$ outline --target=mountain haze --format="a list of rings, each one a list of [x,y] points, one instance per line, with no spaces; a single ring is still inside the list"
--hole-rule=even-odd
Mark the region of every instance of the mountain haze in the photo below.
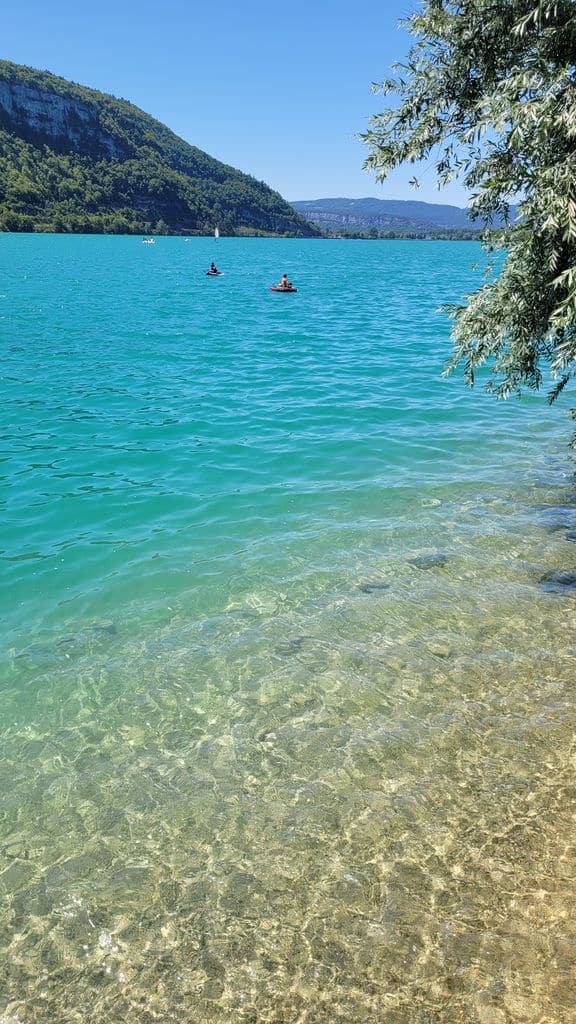
[[[435,230],[452,230],[481,231],[483,224],[470,220],[467,210],[451,205],[434,204],[418,201],[369,198],[360,199],[338,198],[298,201],[291,203],[295,210],[326,231],[335,232],[345,230],[365,231],[372,229],[405,232]]]
[[[66,231],[210,233],[218,224],[222,233],[315,236],[319,231],[300,215],[276,192],[254,178],[220,162],[178,137],[170,129],[127,101],[80,86],[52,74],[0,60],[0,230],[47,230]]]

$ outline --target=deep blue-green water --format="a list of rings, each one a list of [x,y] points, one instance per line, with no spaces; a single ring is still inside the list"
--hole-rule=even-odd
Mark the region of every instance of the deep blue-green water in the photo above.
[[[568,587],[542,588],[541,576],[576,563],[569,420],[539,396],[502,404],[440,375],[450,349],[448,323],[438,309],[480,285],[483,258],[476,243],[378,242],[161,238],[151,247],[133,238],[0,235],[1,449],[0,866],[0,1022],[214,1022],[230,1024],[437,1024],[571,1021],[576,1013],[574,908],[572,703],[576,604]],[[299,290],[292,296],[268,292],[285,270]],[[225,273],[214,280],[203,273],[212,258]]]

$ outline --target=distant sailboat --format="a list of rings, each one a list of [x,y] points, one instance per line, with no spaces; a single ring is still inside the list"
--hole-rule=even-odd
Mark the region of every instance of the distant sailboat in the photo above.
[[[215,240],[218,240],[220,236],[219,227],[217,226],[215,227],[214,236]]]

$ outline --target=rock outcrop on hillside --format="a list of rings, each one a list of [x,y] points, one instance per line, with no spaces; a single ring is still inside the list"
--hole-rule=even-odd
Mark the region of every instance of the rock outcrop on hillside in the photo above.
[[[0,230],[24,230],[209,233],[218,225],[222,233],[312,236],[320,233],[276,192],[254,178],[220,162],[176,136],[168,128],[128,102],[69,82],[51,74],[0,60]]]

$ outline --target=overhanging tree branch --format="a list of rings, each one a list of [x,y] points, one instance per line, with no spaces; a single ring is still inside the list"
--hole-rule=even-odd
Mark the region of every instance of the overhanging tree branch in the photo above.
[[[460,0],[429,0],[405,23],[416,40],[405,63],[395,67],[402,75],[385,81],[380,89],[386,96],[395,93],[399,101],[374,118],[364,138],[371,152],[365,164],[382,180],[398,164],[428,159],[434,152],[439,187],[458,177],[472,193],[471,216],[490,221],[508,218],[510,205],[520,195],[518,220],[508,225],[498,238],[487,236],[486,243],[506,251],[502,274],[469,297],[466,305],[452,310],[454,354],[448,371],[462,365],[466,381],[473,385],[477,368],[488,363],[493,375],[488,387],[500,397],[541,386],[544,365],[557,380],[548,397],[553,402],[576,373],[576,0]]]

